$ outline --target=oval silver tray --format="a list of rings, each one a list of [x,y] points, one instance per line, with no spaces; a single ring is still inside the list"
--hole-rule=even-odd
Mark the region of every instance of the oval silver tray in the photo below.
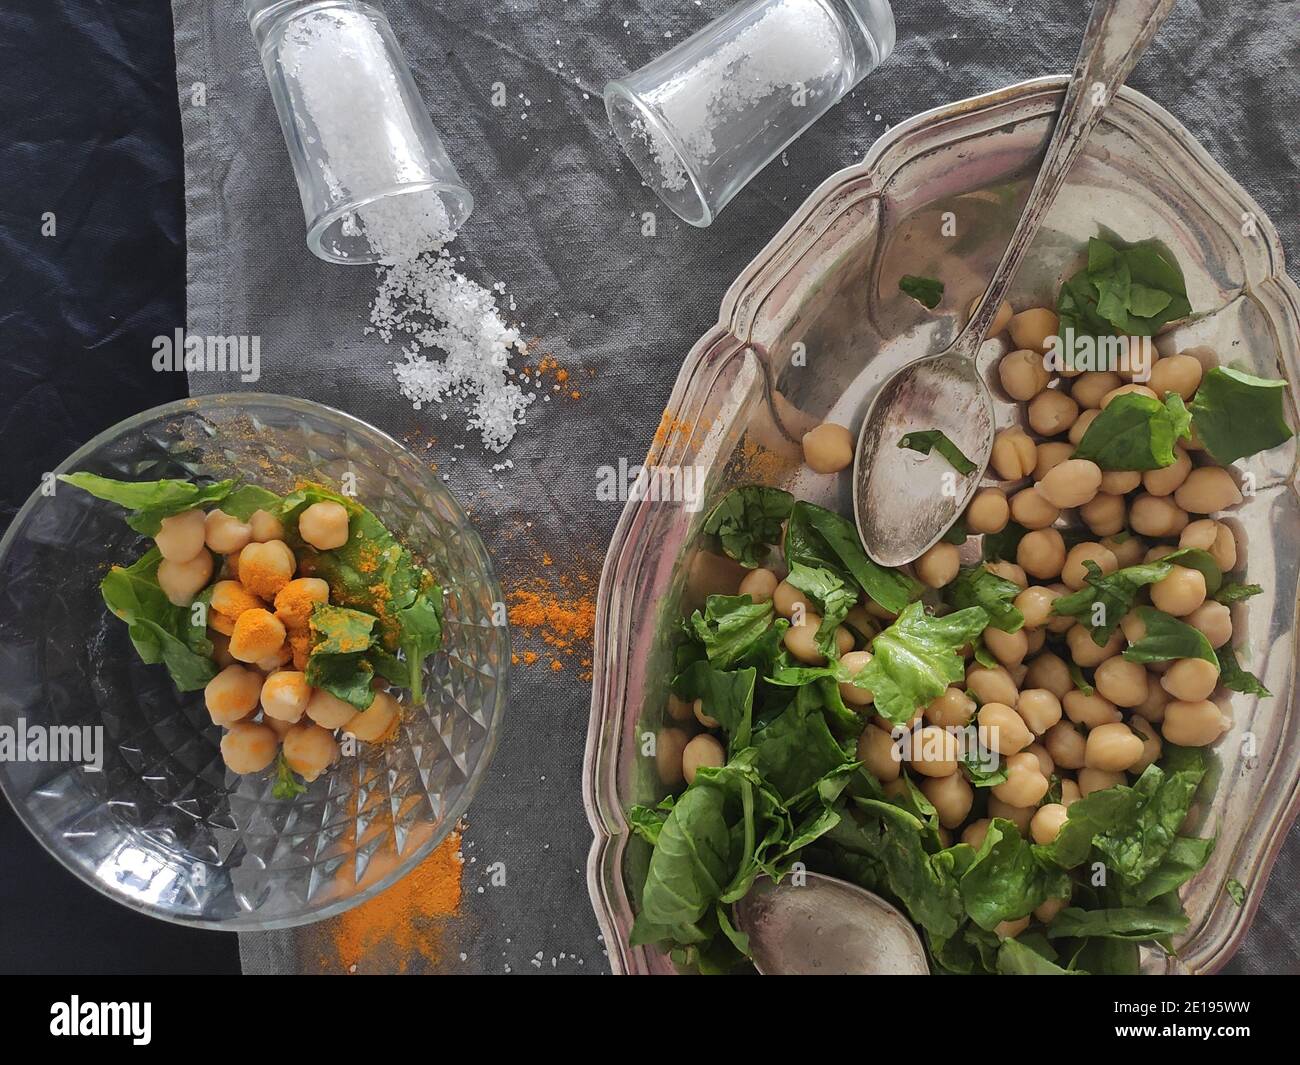
[[[818,477],[800,466],[798,441],[806,427],[826,419],[856,427],[874,388],[907,359],[945,347],[1000,257],[1038,164],[1066,79],[1049,76],[919,114],[882,136],[862,162],[826,180],[726,292],[717,325],[700,339],[685,359],[646,464],[665,470],[695,468],[707,485],[702,507],[647,499],[627,503],[607,555],[598,597],[593,696],[584,770],[584,801],[595,838],[588,860],[588,886],[615,973],[672,972],[674,966],[660,951],[627,943],[649,848],[628,836],[624,812],[633,803],[655,801],[665,793],[643,739],[663,725],[674,626],[708,594],[738,582],[737,566],[697,545],[699,525],[715,499],[735,484],[762,481],[849,514],[848,477]],[[1157,237],[1174,252],[1185,271],[1194,317],[1157,340],[1164,352],[1202,345],[1260,374],[1300,381],[1300,291],[1286,275],[1279,238],[1258,207],[1169,113],[1137,92],[1126,88],[1108,110],[1035,244],[1011,298],[1015,306],[1053,305],[1061,278],[1081,265],[1087,237],[1108,231],[1129,240]],[[1236,465],[1240,477],[1253,479],[1254,494],[1233,516],[1250,577],[1266,591],[1234,609],[1236,632],[1245,638],[1243,661],[1276,694],[1272,700],[1232,695],[1233,729],[1217,744],[1218,787],[1195,812],[1199,832],[1220,840],[1208,866],[1183,890],[1191,923],[1174,956],[1145,952],[1146,972],[1211,972],[1223,964],[1243,940],[1287,829],[1300,808],[1300,726],[1293,686],[1300,519],[1294,443]],[[939,277],[947,283],[943,302],[931,313],[898,291],[903,273]],[[1246,903],[1238,908],[1223,888],[1230,877],[1245,885]],[[981,358],[986,370],[1004,350],[990,341]],[[1009,403],[998,412],[1003,424],[1015,411]]]

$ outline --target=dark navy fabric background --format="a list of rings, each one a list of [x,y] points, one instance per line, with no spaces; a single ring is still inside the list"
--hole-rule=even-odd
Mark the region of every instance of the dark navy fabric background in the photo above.
[[[185,376],[153,374],[145,357],[153,337],[185,324],[185,256],[181,137],[175,85],[169,0],[6,0],[0,10],[0,527],[4,527],[47,470],[92,436],[135,412],[186,395]],[[235,935],[184,929],[138,915],[94,892],[60,867],[22,826],[7,803],[0,799],[0,973],[191,973],[239,971]],[[55,235],[41,235],[45,213],[54,214]]]

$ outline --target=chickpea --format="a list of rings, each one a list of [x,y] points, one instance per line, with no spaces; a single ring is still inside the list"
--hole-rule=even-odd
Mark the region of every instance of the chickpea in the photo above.
[[[1068,441],[1048,441],[1037,445],[1036,452],[1037,458],[1033,476],[1036,481],[1040,481],[1052,470],[1064,462],[1070,459],[1075,449]]]
[[[803,464],[815,473],[837,473],[853,465],[853,434],[842,425],[837,425],[830,420],[803,434]]]
[[[890,733],[878,728],[870,727],[863,730],[858,740],[856,758],[862,762],[869,773],[883,783],[898,780],[901,770],[901,757],[899,741],[895,740]]]
[[[1122,395],[1129,394],[1136,394],[1145,396],[1153,399],[1157,398],[1151,389],[1143,385],[1130,383],[1113,390],[1103,397],[1100,405],[1103,410],[1115,399]]]
[[[305,707],[305,714],[312,721],[323,728],[331,730],[343,727],[358,712],[355,707],[322,688],[313,690]]]
[[[1067,808],[1059,803],[1049,803],[1037,808],[1030,822],[1030,834],[1036,843],[1044,845],[1052,843],[1057,837],[1068,818]]]
[[[878,714],[873,716],[871,722],[875,727],[892,736],[898,731],[914,732],[921,724],[924,719],[924,710],[917,710],[911,719],[901,725],[897,725],[891,720]]]
[[[1018,696],[1017,686],[1008,671],[1001,666],[989,669],[973,663],[966,671],[966,689],[972,692],[981,704],[1000,703],[1010,706],[1016,703]]]
[[[1068,778],[1061,779],[1061,802],[1068,810],[1071,805],[1082,797],[1080,789],[1076,781]]]
[[[777,614],[782,617],[789,619],[793,617],[797,607],[801,607],[805,614],[811,610],[810,606],[803,592],[783,580],[777,585],[772,594],[772,601]]]
[[[1014,312],[1009,302],[1003,301],[999,306],[986,334],[985,339],[991,339],[1005,330]],[[968,307],[968,319],[973,316],[979,304],[981,297],[977,296]]]
[[[1159,354],[1151,337],[1125,337],[1123,341],[1120,364],[1117,373],[1128,382],[1140,377],[1149,377]]]
[[[300,631],[308,629],[311,616],[318,604],[329,603],[330,589],[328,583],[322,578],[304,577],[290,580],[276,595],[274,601],[276,616],[287,629]]]
[[[1066,550],[1063,538],[1059,531],[1052,528],[1031,530],[1021,540],[1017,548],[1017,562],[1030,576],[1043,580],[1059,576],[1066,561]]]
[[[774,593],[780,582],[772,571],[764,568],[759,568],[749,572],[739,585],[739,595],[749,595],[755,604],[771,601]]]
[[[1078,406],[1068,394],[1058,389],[1049,389],[1042,392],[1029,402],[1027,412],[1027,419],[1032,429],[1040,435],[1049,437],[1068,432],[1078,415]]]
[[[1218,666],[1202,658],[1186,658],[1175,661],[1161,679],[1160,684],[1176,700],[1192,703],[1207,699],[1213,692],[1218,683],[1220,672]]]
[[[376,743],[386,739],[396,731],[400,718],[401,706],[389,693],[380,691],[376,693],[369,707],[356,713],[343,727],[343,731],[364,742]],[[684,740],[678,751],[685,749],[685,735],[681,730],[663,729],[660,734],[672,731],[680,732]]]
[[[220,748],[224,762],[229,769],[238,774],[247,774],[261,772],[275,760],[279,747],[279,740],[275,732],[265,725],[249,722],[235,722],[221,739]]]
[[[1099,694],[1088,695],[1082,691],[1077,690],[1066,694],[1062,701],[1066,716],[1073,722],[1091,729],[1101,725],[1122,721],[1122,716],[1114,704]]]
[[[999,533],[1004,529],[1010,520],[1010,508],[1006,495],[1001,489],[994,487],[986,487],[976,492],[966,512],[966,526],[969,534]]]
[[[202,510],[192,509],[161,519],[159,532],[154,537],[155,543],[164,560],[180,563],[194,559],[204,549],[204,530],[205,516]]]
[[[1070,549],[1061,572],[1061,580],[1070,590],[1079,590],[1085,586],[1088,573],[1085,563],[1092,562],[1105,574],[1112,574],[1118,567],[1118,563],[1114,555],[1110,550],[1095,542],[1083,542]]]
[[[1173,553],[1177,548],[1167,544],[1158,544],[1151,547],[1145,554],[1143,558],[1143,562],[1150,562],[1157,561]]]
[[[1059,700],[1074,687],[1067,663],[1060,657],[1050,652],[1046,652],[1039,655],[1030,662],[1025,681],[1030,689],[1044,689],[1052,693]]]
[[[1021,613],[1024,618],[1025,629],[1034,630],[1047,624],[1052,617],[1051,608],[1058,595],[1046,586],[1036,585],[1026,588],[1017,595],[1013,604]]]
[[[293,577],[296,564],[292,551],[283,541],[274,540],[263,543],[250,543],[239,553],[238,579],[249,592],[265,600],[272,600]]]
[[[950,543],[938,542],[930,548],[916,560],[915,567],[917,578],[928,586],[934,588],[941,588],[956,578],[960,568],[960,560],[958,548]]]
[[[1171,697],[1159,683],[1149,683],[1147,697],[1144,701],[1133,708],[1133,714],[1153,724],[1159,724],[1163,721],[1166,707]]]
[[[1161,730],[1166,741],[1182,746],[1207,746],[1215,742],[1230,726],[1230,722],[1215,703],[1207,699],[1195,701],[1172,700],[1167,704]]]
[[[1023,752],[1009,756],[1006,762],[1007,780],[991,788],[993,795],[1000,800],[1019,807],[1034,807],[1048,791],[1049,781],[1041,772],[1037,758],[1031,753]]]
[[[1063,710],[1059,697],[1053,692],[1045,688],[1029,688],[1021,692],[1016,708],[1017,713],[1034,736],[1042,736],[1062,719]]]
[[[1129,726],[1141,740],[1143,744],[1142,756],[1128,768],[1130,772],[1140,775],[1148,766],[1159,760],[1162,753],[1162,741],[1154,726],[1142,717],[1134,716],[1129,721]]]
[[[1188,354],[1179,354],[1158,359],[1151,368],[1151,374],[1148,384],[1161,400],[1170,392],[1176,392],[1186,401],[1190,400],[1199,386],[1203,375],[1203,368],[1199,360]]]
[[[1115,771],[1109,771],[1086,767],[1080,769],[1078,773],[1078,785],[1082,798],[1087,797],[1095,792],[1105,790],[1115,786],[1124,784],[1126,779],[1123,772]]]
[[[977,851],[982,847],[991,823],[990,818],[982,818],[970,823],[963,831],[961,837],[961,842],[967,844]]]
[[[1110,470],[1103,472],[1100,488],[1100,492],[1112,495],[1124,495],[1136,489],[1141,484],[1142,473],[1138,471]]]
[[[1146,493],[1151,496],[1161,498],[1173,495],[1185,481],[1192,469],[1192,462],[1185,449],[1178,445],[1174,445],[1175,460],[1172,465],[1158,469],[1145,471],[1142,475],[1142,483]]]
[[[1022,590],[1028,587],[1028,579],[1023,569],[1017,565],[1006,561],[986,562],[984,567],[990,572],[1016,585]]]
[[[1003,666],[1009,667],[1018,666],[1024,659],[1028,652],[1028,638],[1023,628],[1014,633],[1007,633],[993,627],[988,627],[983,634],[986,647]]]
[[[1062,721],[1049,728],[1043,737],[1043,743],[1056,765],[1064,769],[1078,770],[1085,765],[1086,741],[1083,735],[1070,723]]]
[[[252,714],[256,707],[262,684],[262,678],[258,673],[233,663],[223,669],[207,683],[204,689],[205,705],[213,722],[218,725],[227,726]]]
[[[963,690],[956,686],[949,686],[944,692],[929,703],[924,712],[925,720],[931,724],[942,728],[953,727],[964,727],[969,723],[976,710],[975,702],[967,696]]]
[[[212,555],[206,550],[201,550],[194,558],[184,562],[176,562],[165,558],[160,561],[156,574],[159,587],[173,605],[188,607],[211,579],[214,566]]]
[[[984,747],[1005,756],[1015,755],[1031,744],[1034,737],[1027,725],[1010,705],[994,702],[983,705],[977,712],[979,743]]]
[[[927,725],[912,733],[909,762],[915,772],[928,777],[944,777],[954,774],[957,770],[958,751],[955,736],[943,729]]]
[[[212,587],[212,593],[209,601],[211,609],[232,620],[236,620],[244,612],[250,609],[265,608],[264,602],[246,591],[239,582],[232,580],[219,580]]]
[[[1040,772],[1050,780],[1051,776],[1055,773],[1055,764],[1045,747],[1040,743],[1034,742],[1025,751],[1034,755],[1039,764]]]
[[[1105,644],[1100,646],[1095,643],[1090,629],[1083,625],[1075,624],[1066,632],[1066,641],[1072,657],[1076,664],[1084,668],[1095,668],[1103,662],[1121,653],[1124,641],[1120,631],[1113,632]]]
[[[1133,500],[1129,508],[1129,523],[1132,530],[1143,536],[1157,538],[1173,536],[1181,533],[1188,523],[1187,513],[1166,497],[1157,497],[1143,492]]]
[[[1100,413],[1099,409],[1092,408],[1083,410],[1070,428],[1067,435],[1069,442],[1077,447],[1082,441],[1092,423]]]
[[[1156,608],[1175,617],[1183,617],[1190,614],[1204,603],[1206,598],[1206,587],[1204,575],[1199,570],[1174,564],[1168,575],[1150,586],[1151,601]]]
[[[1032,804],[1028,806],[1021,806],[1010,803],[998,797],[995,793],[990,793],[987,802],[987,811],[990,818],[1002,819],[1012,822],[1022,836],[1027,835],[1034,811]]]
[[[826,664],[826,658],[816,644],[816,635],[822,621],[821,617],[809,611],[805,613],[803,624],[793,625],[784,632],[782,639],[787,650],[799,661],[808,665],[820,666]]]
[[[960,826],[970,813],[974,799],[974,791],[961,772],[955,772],[948,776],[940,778],[930,777],[920,782],[920,790],[935,808],[940,824],[945,828],[954,829]]]
[[[274,515],[263,509],[257,509],[250,517],[249,522],[252,540],[256,542],[268,542],[272,540],[283,540],[285,531],[282,522]]]
[[[1085,764],[1088,768],[1111,772],[1127,770],[1140,759],[1143,753],[1143,740],[1124,723],[1110,723],[1100,725],[1092,729],[1086,738]]]
[[[1031,349],[1041,354],[1046,352],[1049,338],[1057,336],[1059,325],[1058,316],[1051,310],[1044,308],[1030,308],[1013,315],[1007,324],[1012,341],[1018,349]]]
[[[725,752],[720,742],[709,734],[700,734],[691,739],[686,745],[682,755],[683,775],[688,785],[694,782],[698,769],[702,767],[722,767],[726,760]]]
[[[689,740],[688,734],[680,728],[666,727],[659,730],[656,736],[655,752],[656,770],[662,784],[671,789],[679,788],[684,782],[683,767],[683,754]]]
[[[278,652],[285,641],[286,631],[282,623],[265,609],[257,608],[243,612],[236,621],[230,640],[229,651],[236,660],[247,663],[256,662]]]
[[[867,612],[861,605],[851,608],[845,618],[845,626],[857,634],[858,638],[868,644],[879,632],[881,627]]]
[[[285,735],[295,727],[294,723],[283,721],[263,715],[262,719],[258,723],[264,725],[272,730],[276,735],[278,740],[282,742]]]
[[[1079,509],[1079,515],[1094,535],[1100,537],[1114,536],[1124,531],[1126,520],[1126,505],[1122,495],[1113,495],[1100,492],[1095,497]],[[1113,555],[1108,546],[1103,544],[1106,549]]]
[[[1225,605],[1211,600],[1206,602],[1184,618],[1186,622],[1206,636],[1212,647],[1217,649],[1230,641],[1233,632],[1230,608]]]
[[[1226,573],[1236,568],[1238,555],[1235,536],[1228,526],[1213,519],[1202,519],[1189,523],[1182,532],[1179,542],[1180,547],[1193,547],[1205,550],[1211,555],[1222,572]]]
[[[1242,495],[1228,471],[1220,467],[1203,466],[1192,470],[1174,494],[1174,500],[1179,507],[1190,513],[1209,514],[1225,510],[1242,502]]]
[[[343,505],[330,499],[311,504],[302,511],[298,520],[298,534],[309,545],[321,551],[334,549],[342,546],[347,542],[349,534],[349,515]]]
[[[288,730],[283,739],[283,753],[289,768],[309,783],[315,780],[333,764],[339,755],[339,747],[331,731],[314,724],[299,724]]]
[[[205,521],[205,541],[210,550],[219,554],[229,554],[240,551],[249,543],[252,537],[251,525],[241,521],[217,508],[208,512]]]
[[[1106,371],[1092,371],[1083,373],[1073,381],[1070,390],[1073,397],[1082,408],[1092,408],[1099,409],[1103,398],[1109,393],[1120,387],[1123,382],[1117,373]]]
[[[1140,663],[1128,661],[1119,655],[1102,662],[1097,668],[1093,679],[1096,690],[1105,698],[1117,706],[1131,708],[1146,700],[1148,684],[1146,670]]]
[[[1030,475],[1036,465],[1036,444],[1021,428],[1014,426],[998,432],[995,437],[990,460],[992,466],[1000,479],[1013,481],[1022,479]]]
[[[282,670],[266,678],[261,691],[261,704],[265,715],[285,721],[296,722],[301,718],[312,696],[312,688],[307,682],[304,674],[296,671]]]
[[[844,470],[853,463],[854,441],[849,428],[830,422],[819,425],[803,435],[802,442],[805,464],[816,473],[831,474]]]
[[[292,650],[287,642],[274,653],[254,663],[261,672],[268,674],[279,670],[292,660]]]
[[[1143,558],[1145,551],[1144,542],[1141,538],[1124,533],[1106,537],[1101,541],[1115,556],[1121,569],[1139,563]]]
[[[1029,349],[1020,349],[1003,356],[999,362],[998,371],[1003,389],[1012,399],[1023,402],[1031,399],[1048,386],[1051,376],[1044,364],[1043,354]]]
[[[1085,459],[1067,459],[1050,470],[1037,485],[1038,492],[1052,505],[1062,509],[1082,506],[1096,495],[1100,485],[1102,474],[1100,468],[1094,463]]]
[[[1061,911],[1069,905],[1069,899],[1055,898],[1048,898],[1033,911],[1033,916],[1040,922],[1044,924],[1050,924]]]
[[[874,698],[873,693],[867,689],[848,682],[840,682],[838,688],[841,696],[845,703],[854,706],[865,706],[871,704]],[[842,667],[852,675],[856,675],[870,663],[872,657],[870,653],[864,650],[844,653],[840,660]]]

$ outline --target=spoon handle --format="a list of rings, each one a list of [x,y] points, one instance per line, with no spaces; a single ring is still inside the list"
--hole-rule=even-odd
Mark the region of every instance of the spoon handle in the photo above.
[[[1067,177],[1074,161],[1107,106],[1177,0],[1095,0],[1076,64],[1048,147],[1018,224],[980,304],[962,332],[961,345],[969,354],[977,352],[1030,246]]]

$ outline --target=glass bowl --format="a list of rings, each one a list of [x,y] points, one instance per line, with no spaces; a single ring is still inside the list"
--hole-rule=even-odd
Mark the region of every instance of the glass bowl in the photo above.
[[[226,770],[201,692],[177,693],[164,667],[143,665],[131,646],[126,627],[106,610],[97,585],[109,565],[134,561],[149,544],[125,525],[123,510],[64,484],[32,494],[0,541],[0,724],[20,729],[100,728],[102,769],[70,761],[0,761],[0,786],[28,828],[63,865],[100,891],[135,910],[180,923],[231,930],[279,929],[334,915],[380,892],[418,864],[450,831],[482,781],[501,728],[509,664],[508,632],[496,607],[503,597],[480,537],[431,469],[393,439],[347,414],[298,398],[239,392],[182,401],[148,410],[102,433],[64,461],[55,472],[86,471],[126,480],[238,476],[283,494],[304,481],[351,488],[437,578],[446,592],[444,647],[424,663],[424,703],[413,707],[405,691],[401,733],[385,745],[359,745],[293,801],[272,798],[273,771],[241,777]]]
[[[597,604],[592,707],[584,769],[584,799],[594,838],[587,867],[589,888],[615,973],[672,972],[671,960],[654,946],[631,946],[630,933],[648,863],[648,845],[628,833],[625,812],[631,804],[654,804],[664,792],[642,738],[663,726],[676,628],[709,592],[739,585],[739,565],[704,550],[698,530],[719,497],[737,483],[767,483],[845,514],[851,513],[850,478],[817,476],[802,466],[801,435],[822,420],[857,427],[877,386],[908,361],[946,348],[1001,256],[1027,194],[1068,79],[1049,76],[925,112],[889,130],[860,163],[829,177],[729,288],[716,324],[685,359],[646,466],[695,471],[705,497],[685,504],[648,496],[627,503],[607,553]],[[1300,378],[1300,291],[1286,274],[1279,235],[1262,211],[1166,110],[1127,87],[1109,105],[1029,253],[1010,298],[1014,306],[1053,306],[1062,275],[1073,273],[1098,226],[1132,238],[1154,236],[1174,252],[1184,270],[1195,316],[1156,339],[1162,353],[1203,345],[1257,374],[1289,380],[1288,419],[1296,425],[1295,390]],[[1147,973],[1205,973],[1222,967],[1242,941],[1259,904],[1270,868],[1300,807],[1300,713],[1295,682],[1297,597],[1300,590],[1300,497],[1296,489],[1297,445],[1295,441],[1234,465],[1254,481],[1255,493],[1229,516],[1249,578],[1266,591],[1233,608],[1234,637],[1245,642],[1243,661],[1275,695],[1269,700],[1229,692],[1233,726],[1212,749],[1217,763],[1196,802],[1195,832],[1218,840],[1210,861],[1181,891],[1191,926],[1175,940],[1176,954],[1144,950],[1142,968]],[[933,313],[898,290],[903,273],[943,278],[947,290]],[[991,381],[1006,341],[985,344],[979,366]],[[1239,907],[1224,887],[1232,878],[1246,891]],[[1000,403],[999,425],[1019,413],[1014,404]]]

